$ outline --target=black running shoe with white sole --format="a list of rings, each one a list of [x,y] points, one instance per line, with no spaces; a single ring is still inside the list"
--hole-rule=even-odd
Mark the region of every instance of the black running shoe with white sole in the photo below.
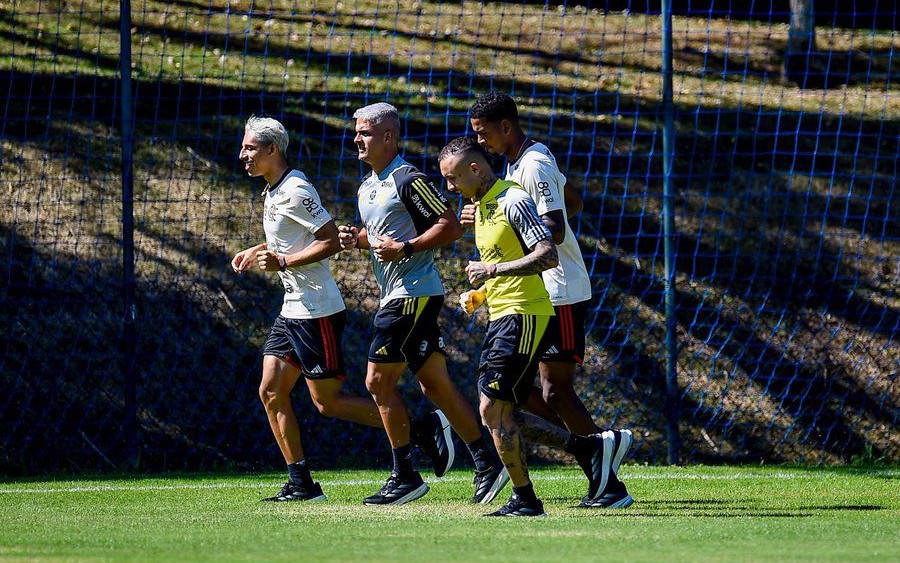
[[[586,508],[626,508],[630,506],[634,503],[634,499],[628,492],[624,484],[613,473],[605,490],[596,498],[583,497],[580,506]]]
[[[611,467],[615,443],[613,434],[607,431],[601,434],[595,434],[579,439],[583,445],[573,452],[576,460],[588,479],[589,487],[586,498],[595,499],[606,488],[611,472]]]
[[[527,517],[546,517],[542,502],[538,499],[528,502],[515,493],[513,494],[507,503],[495,512],[486,514],[483,516],[496,517],[512,517],[516,516]]]
[[[402,477],[396,473],[392,473],[379,493],[368,497],[364,499],[364,504],[369,505],[401,505],[413,501],[422,497],[429,491],[429,487],[423,480],[421,476],[418,472],[413,472],[412,474]]]
[[[470,503],[475,504],[487,504],[491,502],[509,481],[509,476],[506,468],[501,465],[496,465],[475,473],[474,482],[475,491]]]
[[[620,466],[627,454],[633,443],[633,437],[632,430],[612,430],[615,441],[615,453],[612,459],[611,467],[613,472],[617,474]]]
[[[411,438],[414,443],[431,461],[435,477],[441,477],[452,467],[455,456],[455,450],[452,438],[452,430],[448,420],[441,410],[437,410],[414,422],[412,426]]]
[[[317,482],[313,483],[310,487],[306,488],[288,481],[283,486],[279,493],[271,497],[260,499],[264,502],[308,501],[324,501],[328,499]]]

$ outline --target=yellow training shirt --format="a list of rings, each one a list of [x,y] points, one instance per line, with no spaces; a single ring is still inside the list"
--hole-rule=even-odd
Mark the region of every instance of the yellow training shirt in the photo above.
[[[552,240],[552,235],[537,213],[534,201],[518,184],[510,181],[498,180],[477,204],[475,219],[475,238],[482,262],[497,264],[516,260],[525,256],[541,240]],[[489,319],[493,320],[510,314],[553,315],[554,311],[547,291],[540,275],[535,274],[526,276],[498,276],[487,281],[486,285]]]

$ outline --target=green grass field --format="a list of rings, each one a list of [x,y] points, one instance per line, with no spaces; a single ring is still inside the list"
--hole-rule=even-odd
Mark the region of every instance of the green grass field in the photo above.
[[[400,507],[376,508],[363,506],[360,499],[378,489],[386,473],[373,471],[322,471],[315,473],[330,499],[325,503],[259,503],[258,498],[276,491],[282,476],[271,474],[15,481],[0,484],[0,560],[57,561],[112,560],[118,561],[267,560],[320,561],[715,561],[900,561],[900,496],[897,485],[899,469],[810,469],[790,467],[697,467],[680,468],[627,466],[621,472],[637,502],[630,508],[604,511],[575,508],[586,486],[577,468],[537,467],[532,474],[550,518],[538,519],[483,519],[486,507],[469,505],[470,473],[458,469],[440,480],[431,479],[432,491],[420,501]]]

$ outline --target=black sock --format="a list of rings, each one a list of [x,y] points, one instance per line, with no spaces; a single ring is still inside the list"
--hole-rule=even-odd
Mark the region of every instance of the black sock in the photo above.
[[[492,450],[488,448],[487,444],[483,437],[479,437],[478,439],[466,445],[470,452],[475,465],[476,471],[480,472],[490,467],[494,463],[496,455],[494,457]]]
[[[393,456],[393,473],[403,476],[408,475],[414,472],[411,450],[411,445],[408,444],[392,450]]]
[[[410,416],[410,443],[421,447],[421,445],[425,440],[423,434],[427,434],[427,430],[424,426],[423,420],[414,418]]]
[[[513,487],[514,493],[518,495],[522,499],[527,502],[534,502],[538,500],[533,487],[533,483],[529,482],[527,485],[520,487]]]
[[[312,485],[312,479],[310,471],[307,465],[306,459],[304,459],[287,466],[289,475],[289,479],[291,483],[305,487]]]

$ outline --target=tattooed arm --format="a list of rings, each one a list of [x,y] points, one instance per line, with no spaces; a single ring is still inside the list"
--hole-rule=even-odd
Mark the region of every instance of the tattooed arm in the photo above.
[[[469,280],[476,287],[487,280],[497,276],[525,276],[534,275],[557,266],[559,262],[557,248],[553,241],[551,232],[537,213],[534,201],[521,189],[509,189],[499,203],[511,227],[525,247],[529,248],[529,252],[521,258],[499,263],[470,262],[466,269]]]
[[[558,265],[558,254],[556,245],[550,239],[538,241],[528,254],[520,259],[496,264],[483,262],[470,262],[466,269],[469,280],[473,286],[477,286],[494,277],[501,276],[525,276],[539,274]]]

